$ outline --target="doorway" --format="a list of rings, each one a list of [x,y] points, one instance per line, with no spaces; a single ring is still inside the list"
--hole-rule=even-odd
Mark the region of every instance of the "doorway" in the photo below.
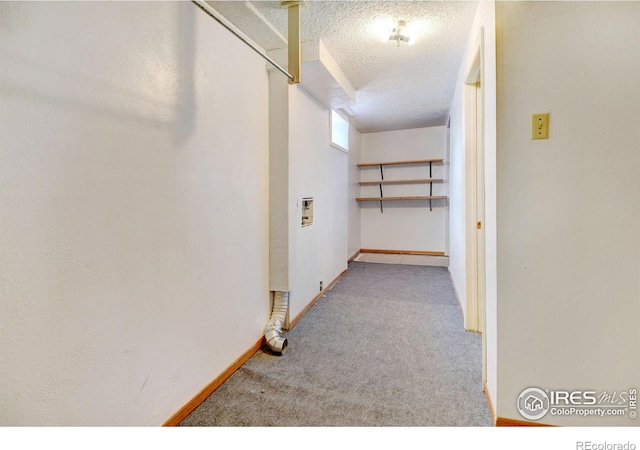
[[[466,269],[467,273],[466,312],[465,328],[470,331],[482,333],[482,383],[484,388],[486,380],[486,342],[485,323],[485,287],[486,283],[485,248],[485,203],[484,112],[483,65],[483,30],[481,28],[473,48],[475,50],[473,62],[468,69],[464,92],[465,100],[465,121],[466,203],[465,207],[466,227]]]

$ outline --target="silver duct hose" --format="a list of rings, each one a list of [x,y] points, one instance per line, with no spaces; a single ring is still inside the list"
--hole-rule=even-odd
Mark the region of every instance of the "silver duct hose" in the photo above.
[[[267,324],[265,332],[265,337],[267,344],[271,350],[277,353],[284,354],[288,347],[288,343],[286,338],[282,337],[282,330],[286,320],[289,300],[287,292],[276,291],[274,295],[273,307],[271,317]]]

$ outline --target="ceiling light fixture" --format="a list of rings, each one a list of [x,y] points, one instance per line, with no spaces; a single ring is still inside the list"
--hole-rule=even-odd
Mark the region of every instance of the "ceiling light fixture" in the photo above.
[[[392,28],[388,38],[389,41],[396,41],[398,48],[401,42],[410,43],[411,37],[407,32],[407,23],[403,20],[398,20],[395,26]]]

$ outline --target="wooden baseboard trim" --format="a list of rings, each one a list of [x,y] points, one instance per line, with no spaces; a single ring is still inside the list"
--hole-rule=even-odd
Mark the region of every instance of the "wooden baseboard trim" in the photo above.
[[[266,343],[263,335],[255,344],[244,353],[231,365],[221,374],[217,377],[181,408],[162,425],[167,427],[176,426],[192,412],[218,388],[239,368],[261,348]],[[337,282],[348,270],[344,270],[326,287],[316,296],[310,302],[290,323],[290,330],[294,327],[306,312],[329,290],[334,286]]]
[[[372,253],[385,254],[408,255],[412,255],[433,256],[445,256],[445,252],[427,251],[400,250],[392,250],[370,249],[361,249],[360,252],[363,253]]]
[[[358,250],[348,259],[347,263],[351,263],[353,261],[357,258],[361,251],[359,250]]]
[[[497,417],[495,423],[495,427],[517,427],[521,426],[528,427],[555,427],[555,425],[551,425],[542,423],[525,421],[521,420],[499,417]]]
[[[496,426],[497,421],[497,417],[495,408],[486,381],[485,381],[483,385],[483,390],[487,399],[493,425]]]
[[[347,270],[345,270],[337,276],[331,283],[316,295],[294,319],[290,321],[290,328],[293,328],[309,309],[311,309],[323,295],[335,285],[339,279],[343,277]]]
[[[220,386],[241,366],[262,347],[265,343],[264,337],[262,337],[245,352],[231,365],[221,374],[217,377],[181,408],[170,418],[162,426],[176,426],[190,414]]]
[[[487,384],[485,381],[483,388],[483,390],[486,396],[494,426],[497,427],[512,427],[517,426],[540,427],[552,427],[555,425],[552,425],[541,423],[500,417],[496,415],[496,410]]]

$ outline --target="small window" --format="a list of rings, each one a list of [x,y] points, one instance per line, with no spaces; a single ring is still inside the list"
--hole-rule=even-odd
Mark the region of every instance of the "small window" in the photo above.
[[[348,153],[349,147],[349,124],[348,120],[344,118],[337,112],[331,109],[330,119],[331,145]]]

